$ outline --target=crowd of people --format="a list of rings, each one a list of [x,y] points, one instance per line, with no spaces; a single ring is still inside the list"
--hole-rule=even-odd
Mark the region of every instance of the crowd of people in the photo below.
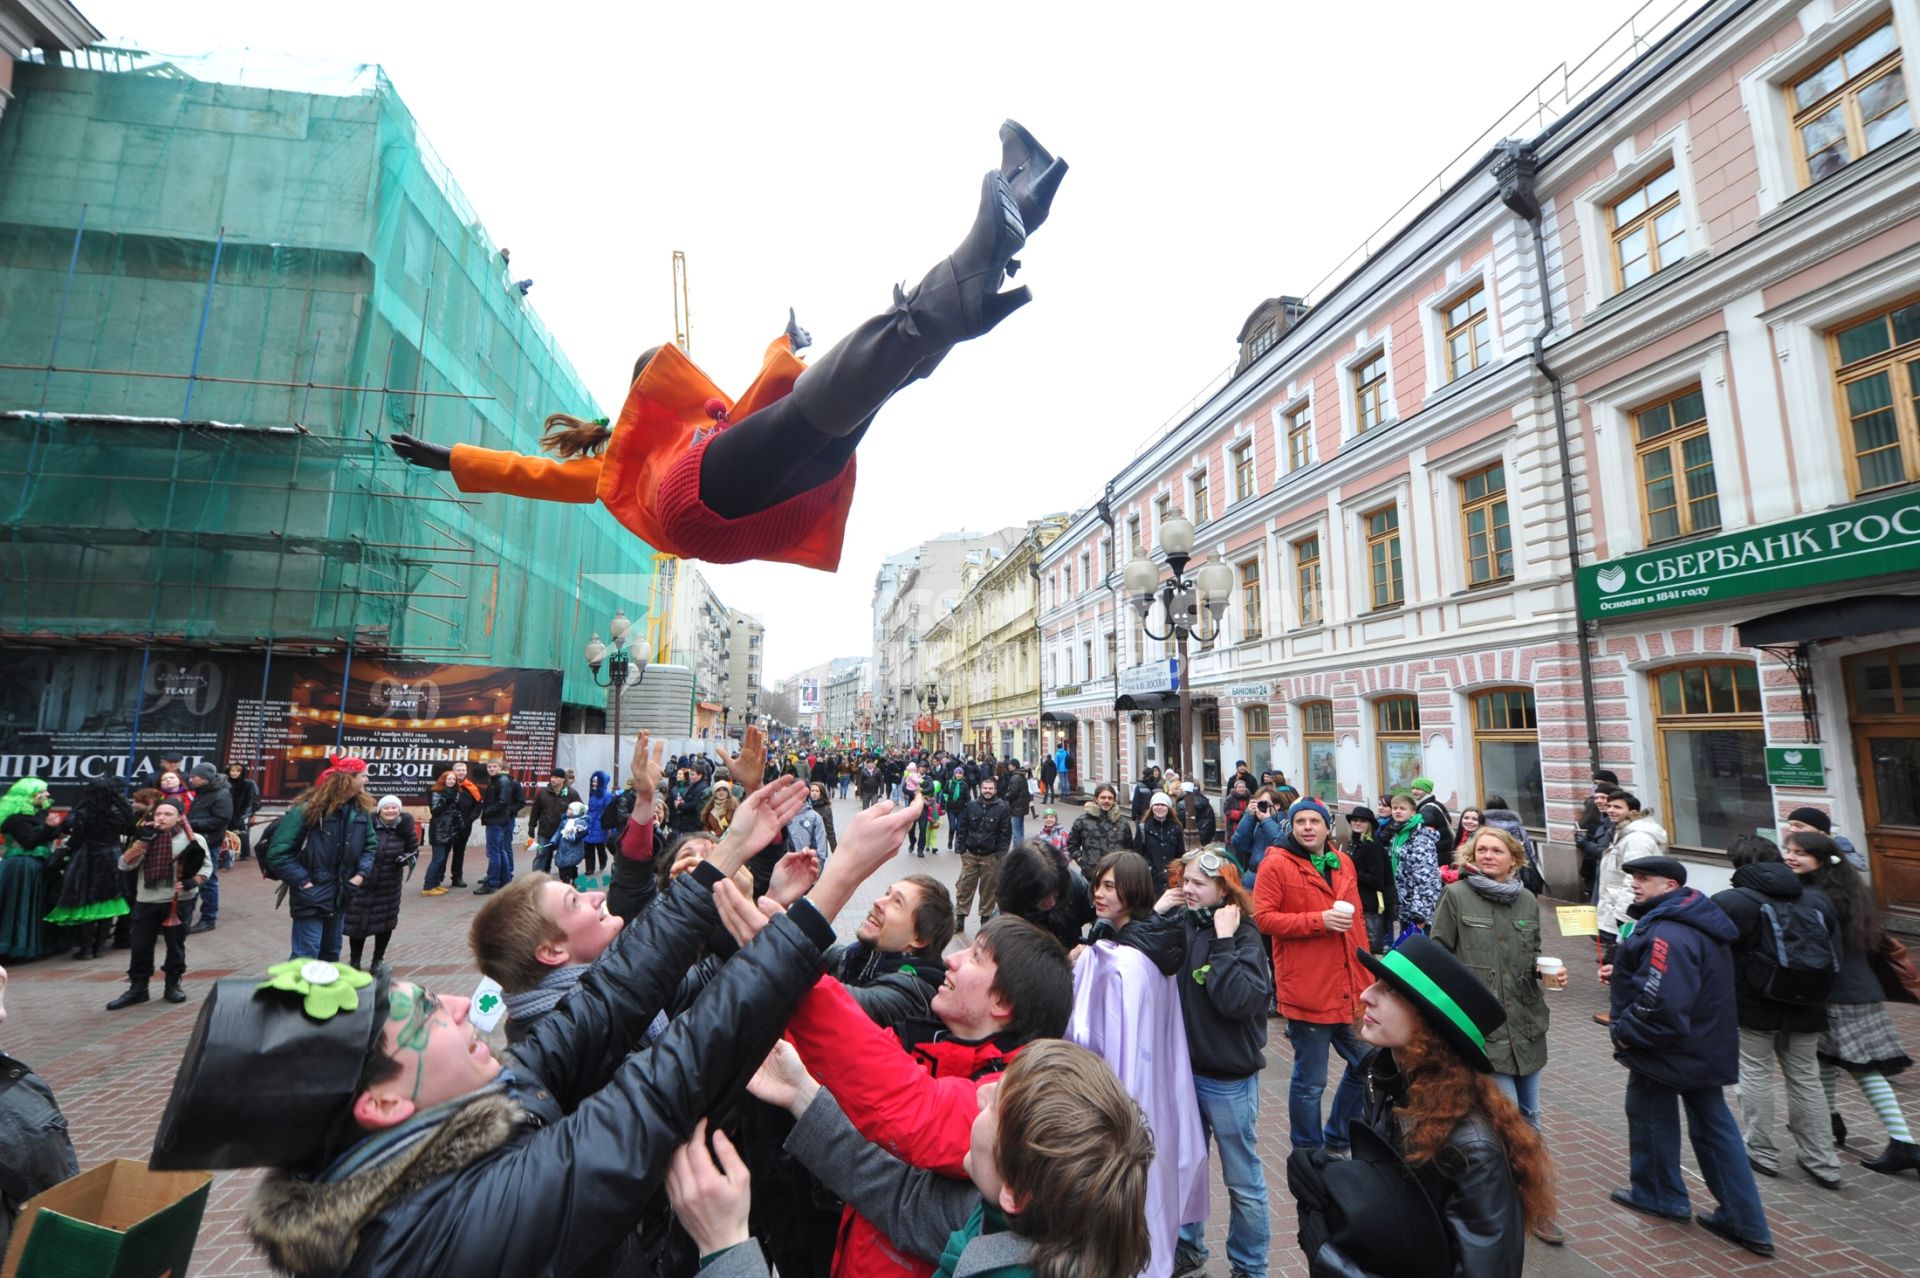
[[[1539,1137],[1551,998],[1571,975],[1544,947],[1538,850],[1518,814],[1497,796],[1453,815],[1425,781],[1344,813],[1238,766],[1217,800],[1171,771],[1146,770],[1129,796],[1102,782],[1069,826],[1048,806],[1068,772],[931,752],[769,750],[757,728],[732,752],[670,759],[642,735],[625,778],[592,772],[584,796],[562,769],[531,795],[502,767],[453,764],[435,781],[425,821],[367,793],[365,762],[338,757],[281,816],[255,829],[259,795],[239,769],[170,766],[131,795],[99,782],[58,815],[41,780],[20,780],[0,798],[0,922],[11,959],[129,947],[128,984],[109,1009],[147,1001],[157,940],[168,1002],[185,1002],[186,937],[218,926],[218,872],[255,855],[290,911],[290,963],[213,985],[156,1142],[155,1167],[273,1167],[249,1217],[252,1236],[284,1273],[595,1272],[645,1274],[1194,1276],[1207,1272],[1208,1162],[1217,1149],[1229,1274],[1259,1278],[1270,1270],[1269,1177],[1284,1174],[1311,1273],[1518,1275],[1528,1237],[1561,1244],[1552,1158]],[[1884,1002],[1920,999],[1920,980],[1881,926],[1871,889],[1821,811],[1796,811],[1781,843],[1746,835],[1729,849],[1733,886],[1709,899],[1638,797],[1600,773],[1580,829],[1581,887],[1597,908],[1596,977],[1611,988],[1605,1024],[1626,1077],[1629,1183],[1612,1192],[1622,1208],[1701,1227],[1761,1256],[1774,1247],[1756,1178],[1782,1175],[1772,1086],[1782,1076],[1796,1163],[1819,1186],[1840,1185],[1838,1076],[1849,1074],[1887,1130],[1874,1172],[1920,1171],[1920,1155],[1888,1078],[1908,1065]],[[504,996],[507,1052],[493,1056],[463,999],[392,978],[387,959],[408,875],[426,852],[425,897],[464,885],[462,858],[476,821],[487,831],[487,869],[468,935],[476,967]],[[315,1064],[270,1114],[223,1086],[233,1054],[269,1041],[295,1044]],[[1255,1136],[1270,1029],[1291,1043],[1286,1165],[1268,1167]],[[937,856],[943,814],[959,881],[908,872],[888,884],[844,943],[831,924],[859,884],[895,855]],[[1716,1207],[1695,1214],[1678,1164],[1681,1112]],[[855,794],[860,812],[835,830],[832,800]]]

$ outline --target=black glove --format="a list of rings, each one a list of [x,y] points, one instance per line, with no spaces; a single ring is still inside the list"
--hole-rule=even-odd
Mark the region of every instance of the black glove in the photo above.
[[[451,450],[447,447],[430,443],[405,433],[390,434],[390,446],[399,457],[410,464],[432,470],[451,472]]]

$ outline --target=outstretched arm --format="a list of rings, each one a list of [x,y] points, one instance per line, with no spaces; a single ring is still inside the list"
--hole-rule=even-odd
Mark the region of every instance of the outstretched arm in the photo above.
[[[582,504],[596,501],[601,464],[598,457],[577,457],[564,462],[460,444],[451,448],[448,468],[461,491],[472,493],[500,493],[542,500]]]

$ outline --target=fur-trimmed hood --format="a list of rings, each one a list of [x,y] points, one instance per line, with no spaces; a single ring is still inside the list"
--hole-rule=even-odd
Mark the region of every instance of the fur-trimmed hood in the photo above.
[[[351,1264],[360,1229],[376,1214],[439,1177],[466,1167],[510,1141],[528,1120],[518,1103],[502,1095],[489,1093],[463,1106],[427,1137],[337,1182],[306,1179],[281,1170],[268,1173],[254,1191],[248,1208],[248,1233],[279,1271],[298,1277],[339,1274]]]

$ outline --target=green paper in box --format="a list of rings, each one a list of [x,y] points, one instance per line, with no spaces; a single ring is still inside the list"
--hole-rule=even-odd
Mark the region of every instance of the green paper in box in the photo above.
[[[113,1160],[53,1187],[27,1201],[16,1223],[0,1278],[161,1278],[186,1274],[213,1176],[200,1171],[156,1172],[136,1160]]]

